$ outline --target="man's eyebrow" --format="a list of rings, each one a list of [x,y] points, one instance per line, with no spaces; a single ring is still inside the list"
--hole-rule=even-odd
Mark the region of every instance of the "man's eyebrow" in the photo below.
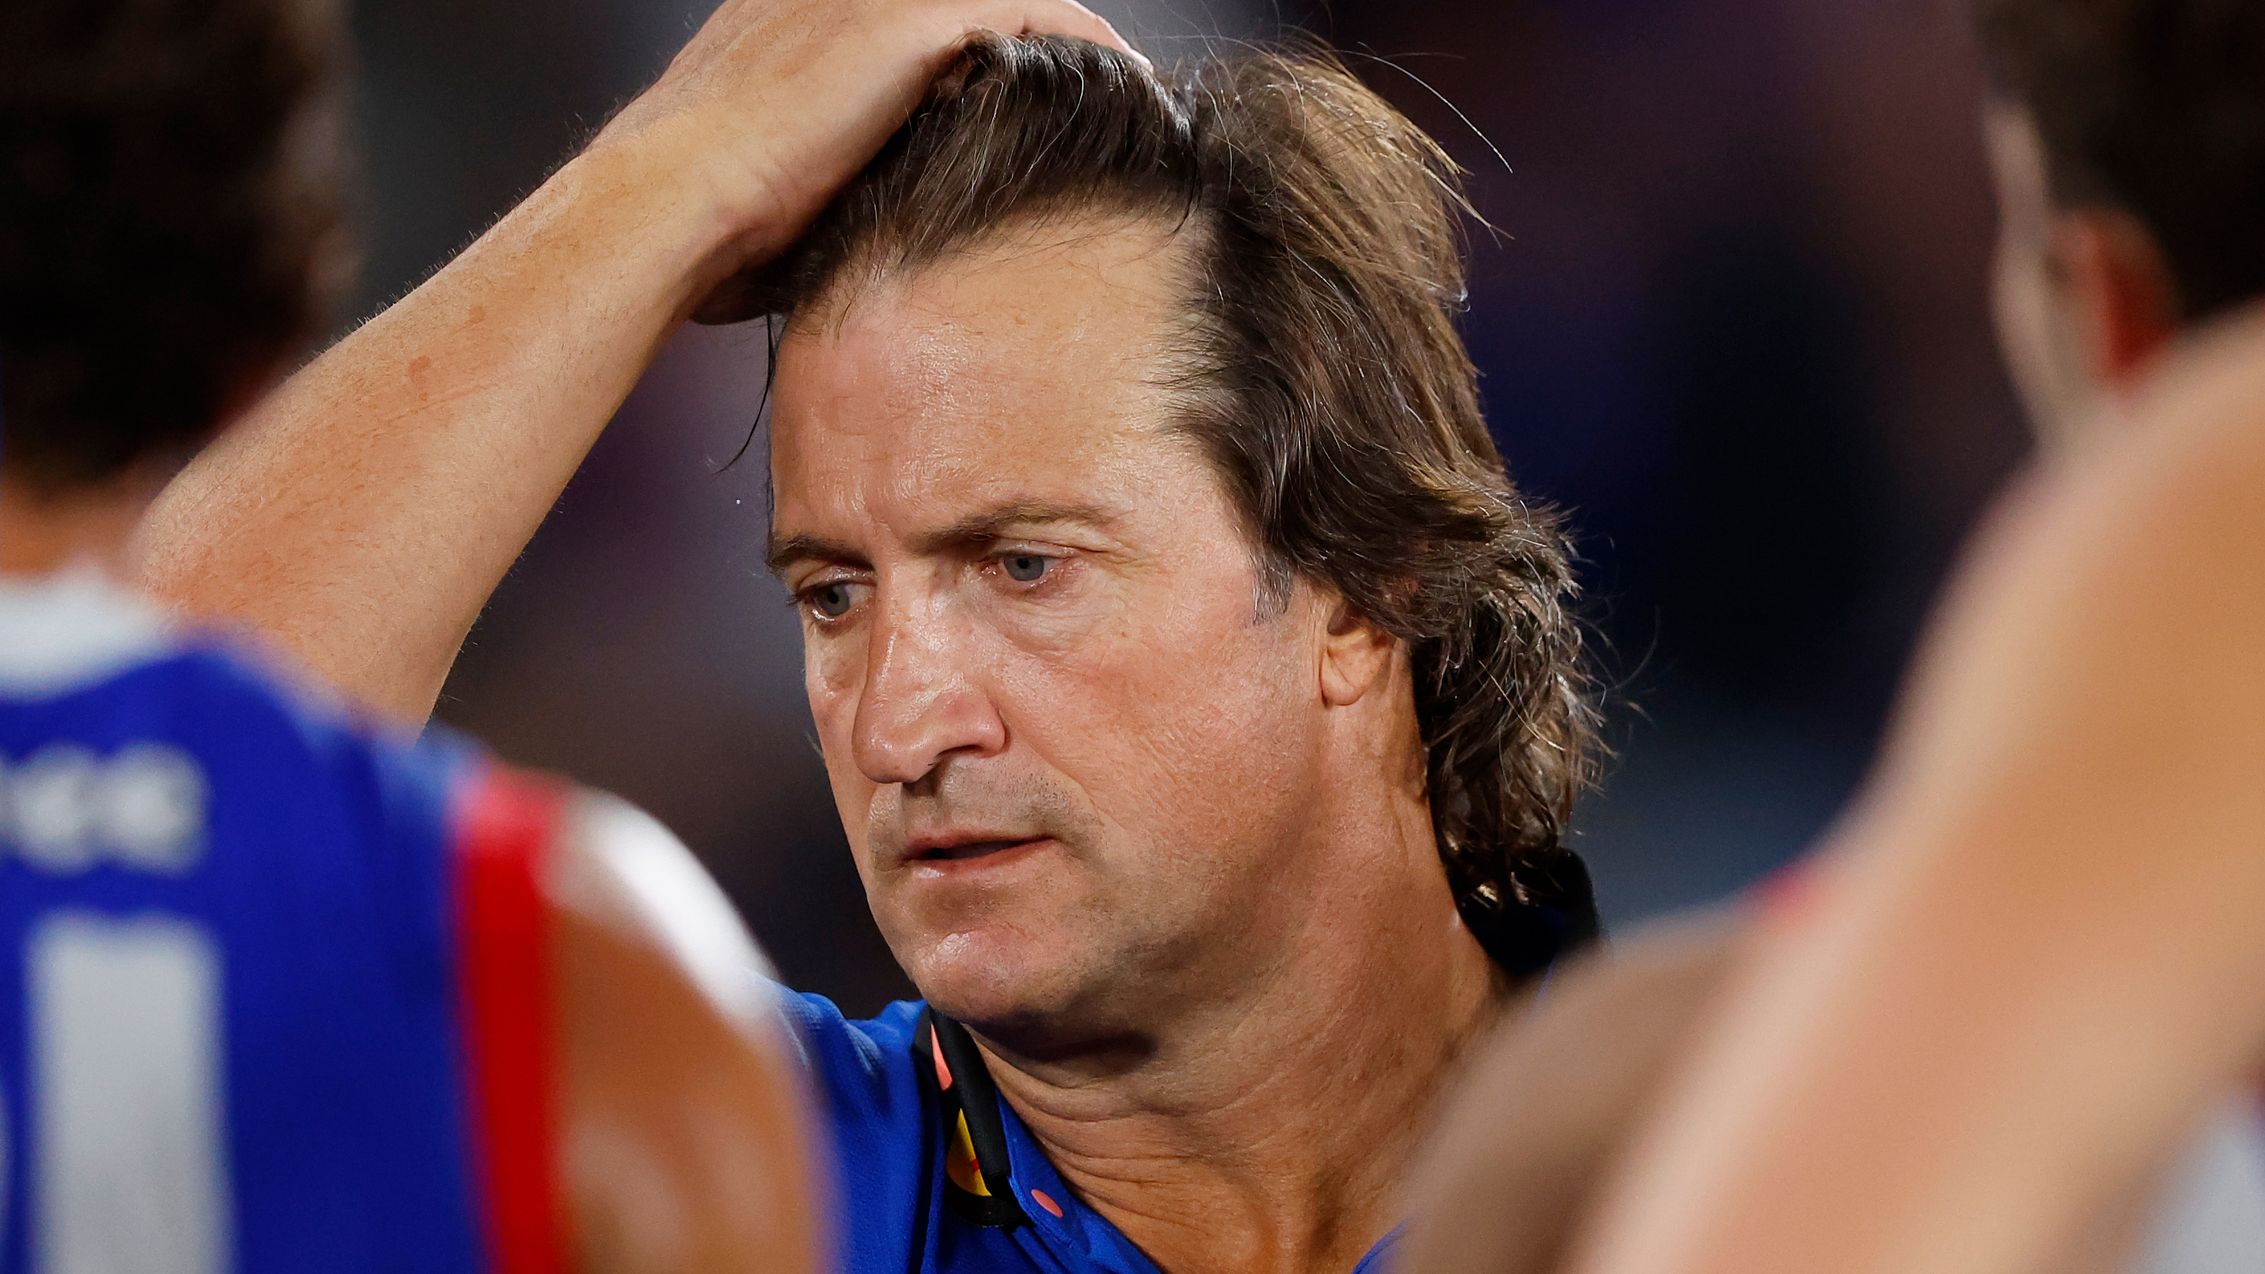
[[[917,536],[913,546],[917,552],[932,553],[1005,538],[1011,528],[1025,525],[1070,523],[1103,530],[1119,522],[1122,514],[1098,504],[1041,500],[1014,500],[974,513],[944,527]],[[767,562],[773,575],[783,575],[792,565],[807,561],[863,565],[866,555],[848,545],[816,535],[796,534],[773,540]]]
[[[772,541],[767,557],[767,563],[772,575],[783,576],[790,567],[799,562],[808,561],[843,563],[862,563],[862,555],[846,545],[817,536],[798,534]]]
[[[1096,529],[1105,529],[1119,521],[1119,514],[1102,506],[1088,503],[1035,500],[1014,500],[967,516],[947,526],[918,537],[916,547],[923,552],[931,552],[1004,538],[1009,528],[1020,525],[1073,523]]]

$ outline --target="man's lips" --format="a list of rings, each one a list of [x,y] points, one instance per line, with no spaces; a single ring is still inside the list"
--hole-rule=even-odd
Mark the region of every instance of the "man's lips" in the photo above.
[[[912,857],[915,861],[926,860],[954,861],[984,856],[1022,844],[1029,843],[1029,839],[1002,839],[983,839],[940,845],[913,852]]]
[[[907,865],[940,870],[962,869],[982,865],[1000,865],[1026,856],[1027,852],[1054,843],[1049,837],[1016,837],[975,835],[917,838],[906,845],[902,859]]]

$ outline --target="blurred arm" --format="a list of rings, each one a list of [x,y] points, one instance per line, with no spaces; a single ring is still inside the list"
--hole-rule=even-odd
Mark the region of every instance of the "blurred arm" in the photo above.
[[[719,283],[783,247],[907,116],[934,76],[975,30],[1073,35],[1123,46],[1110,28],[1071,0],[726,0],[653,88],[633,103],[590,147],[438,274],[299,373],[181,476],[153,510],[140,541],[145,584],[195,615],[256,628],[350,696],[403,721],[422,722],[479,610],[664,339]]]
[[[2030,1273],[2173,1150],[2210,1102],[2265,1054],[2265,551],[2265,333],[2253,325],[2222,336],[2140,412],[2132,434],[2035,486],[1998,526],[1948,607],[1881,774],[1837,840],[1841,853],[1812,913],[1743,975],[1691,1073],[1615,1188],[1575,1267],[1589,1274]]]
[[[807,1080],[795,1062],[758,953],[721,893],[678,842],[645,815],[605,798],[584,798],[546,874],[550,898],[554,1047],[559,1069],[560,1172],[574,1269],[645,1274],[801,1274],[821,1270],[819,1236],[824,1201],[815,1185],[828,1158],[813,1147]]]
[[[1409,1232],[1394,1267],[1404,1274],[1551,1274],[1559,1269],[1603,1179],[1681,1068],[1733,972],[1751,954],[1744,925],[1722,916],[1647,932],[1556,974],[1537,1002],[1517,1004],[1460,1083],[1412,1181]]]
[[[1655,927],[1557,976],[1537,1004],[1520,1008],[1481,1051],[1454,1095],[1413,1180],[1409,1233],[1395,1267],[1404,1274],[1556,1274],[1562,1270],[1617,1169],[1676,1088],[1741,971],[1751,966],[1765,947],[1764,926],[1741,914],[1682,919]],[[2067,1234],[2048,1268],[2054,1274],[2105,1274],[2128,1267],[2121,1258],[2159,1217],[2154,1208],[2165,1169],[2192,1164],[2165,1162]]]

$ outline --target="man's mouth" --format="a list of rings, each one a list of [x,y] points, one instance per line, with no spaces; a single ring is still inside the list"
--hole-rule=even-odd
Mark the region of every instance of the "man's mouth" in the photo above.
[[[957,861],[982,857],[1023,845],[1032,843],[1032,839],[987,839],[933,847],[913,855],[916,861]]]
[[[908,864],[941,867],[946,864],[974,864],[993,860],[1002,861],[1023,856],[1021,852],[1052,843],[1048,837],[968,837],[919,838],[907,845],[905,855]]]

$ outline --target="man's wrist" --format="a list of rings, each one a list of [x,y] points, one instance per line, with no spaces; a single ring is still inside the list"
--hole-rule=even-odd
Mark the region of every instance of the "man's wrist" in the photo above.
[[[621,236],[621,253],[672,282],[672,301],[681,316],[688,316],[703,298],[751,262],[780,249],[786,234],[777,209],[760,196],[766,183],[752,176],[733,184],[715,172],[727,140],[706,135],[690,117],[674,116],[625,129],[609,127],[558,174],[568,185],[568,198],[584,210],[576,215],[607,234]]]

